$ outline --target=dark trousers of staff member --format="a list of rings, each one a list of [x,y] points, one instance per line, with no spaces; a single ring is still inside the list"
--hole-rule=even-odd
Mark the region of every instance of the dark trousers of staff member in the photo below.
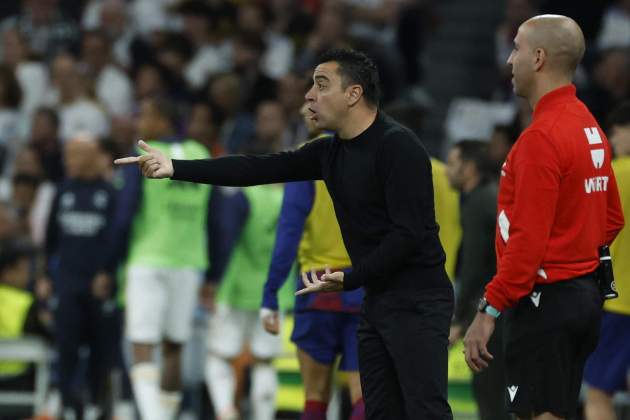
[[[381,293],[370,293],[366,295],[362,309],[362,317],[358,332],[360,374],[366,408],[367,420],[385,419],[416,420],[443,420],[452,419],[452,413],[447,401],[448,341],[449,328],[453,310],[453,290],[449,287],[419,290],[392,290]]]

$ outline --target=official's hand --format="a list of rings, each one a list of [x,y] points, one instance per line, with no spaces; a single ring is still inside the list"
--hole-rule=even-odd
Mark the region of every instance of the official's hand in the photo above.
[[[143,175],[148,178],[168,178],[173,175],[174,171],[171,159],[167,157],[160,151],[150,146],[142,140],[139,140],[138,145],[146,154],[140,156],[120,158],[115,160],[114,163],[118,165],[137,163],[141,170]]]
[[[462,337],[462,326],[457,324],[452,324],[450,328],[449,338],[448,339],[448,343],[449,347],[451,347],[455,345]]]
[[[280,324],[278,311],[263,307],[260,311],[260,315],[259,316],[265,330],[269,333],[275,335],[279,334],[280,328]]]
[[[302,272],[302,279],[305,287],[295,293],[296,296],[316,292],[334,292],[343,291],[343,284],[344,272],[340,271],[332,273],[329,267],[326,267],[325,272],[321,277],[321,279],[317,277],[315,270],[311,270],[310,280],[307,272]]]
[[[111,292],[112,280],[110,276],[106,273],[100,272],[94,278],[92,282],[92,295],[98,299],[105,300],[110,297]]]
[[[465,355],[465,359],[468,365],[473,371],[478,373],[488,366],[488,364],[494,357],[487,351],[487,344],[494,330],[496,319],[491,315],[479,312],[474,319],[464,338]]]

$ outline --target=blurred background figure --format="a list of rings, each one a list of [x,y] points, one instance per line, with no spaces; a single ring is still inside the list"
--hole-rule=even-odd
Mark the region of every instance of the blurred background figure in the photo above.
[[[487,282],[492,278],[496,270],[496,261],[494,247],[498,185],[487,173],[488,169],[487,161],[488,155],[486,142],[475,140],[464,140],[453,146],[448,156],[446,173],[452,187],[460,192],[460,214],[462,230],[462,238],[457,261],[457,270],[455,278],[456,301],[453,321],[450,332],[449,345],[452,346],[462,339],[477,312],[476,302],[483,296]],[[498,321],[493,336],[487,347],[496,360],[484,372],[473,374],[472,391],[478,406],[479,418],[483,420],[503,419],[508,420],[512,417],[506,411],[503,397],[505,386],[502,341],[502,323]]]
[[[212,219],[209,215],[209,203],[211,196],[210,187],[179,182],[150,183],[143,180],[137,171],[130,170],[125,172],[124,186],[121,192],[117,226],[118,261],[126,259],[126,333],[132,344],[132,363],[130,374],[136,400],[142,420],[158,419],[171,420],[179,410],[182,394],[181,361],[182,346],[191,336],[193,315],[198,300],[199,288],[209,260],[208,231],[215,235],[216,225],[209,229]],[[175,107],[169,102],[155,98],[143,100],[137,124],[137,134],[170,156],[191,159],[209,157],[208,149],[194,140],[181,140],[177,135],[178,116]],[[161,367],[154,357],[154,349],[161,350]]]
[[[358,312],[363,298],[363,289],[348,292],[300,296],[295,299],[294,326],[291,337],[298,349],[298,359],[304,384],[305,399],[302,420],[312,420],[325,419],[334,387],[334,365],[336,358],[340,358],[338,369],[346,373],[352,407],[351,420],[362,420],[365,416],[365,409],[362,397],[358,367],[357,329],[359,324]],[[277,336],[281,331],[281,320],[279,298],[282,286],[290,276],[295,261],[298,265],[295,291],[303,288],[301,273],[314,271],[321,275],[328,268],[332,270],[351,270],[351,263],[343,242],[330,195],[323,181],[290,182],[285,185],[274,248],[264,289],[261,308],[261,320],[266,331]],[[311,140],[331,135],[324,133],[319,133],[311,117],[311,113],[306,102],[300,112]]]
[[[60,184],[53,202],[46,236],[47,272],[51,279],[55,302],[56,345],[59,356],[59,385],[62,397],[64,419],[85,418],[97,419],[102,415],[111,415],[107,385],[117,344],[116,329],[116,308],[112,300],[115,295],[114,267],[112,263],[115,198],[114,189],[104,177],[106,170],[99,156],[102,152],[99,140],[87,133],[77,135],[65,143],[63,151],[67,180]],[[85,348],[88,352],[87,373],[80,378],[80,353]]]
[[[626,333],[630,328],[630,263],[625,256],[630,248],[630,230],[626,225],[611,247],[611,255],[614,259],[613,269],[619,298],[605,301],[604,313],[601,323],[600,338],[598,346],[587,362],[584,375],[587,385],[585,413],[586,420],[613,420],[617,418],[612,399],[615,393],[626,391],[628,386],[627,375],[630,369],[630,342]],[[630,211],[630,102],[626,102],[614,110],[607,122],[607,135],[615,155],[612,162],[618,186],[624,214]]]
[[[229,258],[224,271],[218,273],[220,281],[216,297],[216,306],[210,322],[208,337],[208,354],[206,364],[206,379],[217,420],[231,420],[241,418],[241,409],[236,397],[236,386],[235,373],[231,363],[247,346],[254,360],[251,369],[250,401],[251,417],[256,420],[272,420],[275,416],[275,397],[278,385],[277,373],[271,363],[281,350],[281,338],[265,331],[259,319],[259,309],[262,299],[264,283],[271,258],[282,198],[282,189],[280,185],[267,185],[238,189],[224,189],[226,197],[221,208],[223,237],[228,239],[225,244]],[[282,136],[286,123],[280,103],[268,101],[259,104],[256,114],[256,135],[245,151],[256,154],[282,151]],[[283,293],[285,305],[291,301],[291,288],[284,288]]]

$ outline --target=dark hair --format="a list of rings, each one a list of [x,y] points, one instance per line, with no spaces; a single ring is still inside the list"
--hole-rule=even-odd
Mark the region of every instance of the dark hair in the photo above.
[[[0,98],[0,104],[1,104],[10,108],[18,108],[22,99],[22,91],[18,81],[12,68],[6,65],[0,65],[0,84],[4,85],[3,90],[3,97]]]
[[[0,273],[11,267],[23,258],[31,258],[35,253],[35,248],[28,241],[15,239],[8,239],[0,242]]]
[[[616,125],[630,125],[630,101],[626,101],[612,111],[609,115],[607,121],[607,127],[611,128]]]
[[[368,103],[375,106],[379,105],[380,94],[378,69],[373,61],[364,53],[351,49],[333,49],[323,53],[318,59],[317,63],[335,62],[340,66],[338,71],[341,76],[342,82],[342,86],[344,89],[352,84],[357,84],[361,86],[363,90],[363,96]]]
[[[167,120],[171,123],[173,130],[177,130],[176,129],[180,121],[180,113],[178,108],[174,102],[162,97],[152,96],[144,100],[149,102],[161,117]]]
[[[234,36],[234,42],[238,44],[247,49],[252,50],[256,52],[261,56],[265,51],[267,47],[265,40],[258,34],[245,31],[241,31]]]
[[[40,106],[42,107],[37,108],[35,112],[35,115],[42,115],[46,117],[51,121],[55,128],[58,128],[60,122],[58,114],[54,108],[45,106]]]
[[[519,136],[519,132],[521,131],[519,125],[517,118],[515,121],[510,124],[499,124],[494,126],[493,131],[497,132],[504,133],[510,146],[514,145]]]
[[[462,140],[454,145],[454,149],[459,149],[461,160],[465,162],[469,162],[473,163],[482,177],[486,174],[489,166],[487,153],[488,146],[487,142],[478,140]]]

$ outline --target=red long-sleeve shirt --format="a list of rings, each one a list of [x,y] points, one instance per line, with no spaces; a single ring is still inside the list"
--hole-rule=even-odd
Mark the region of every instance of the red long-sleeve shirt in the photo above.
[[[489,303],[500,311],[512,306],[521,298],[530,294],[535,284],[557,282],[574,278],[594,271],[598,265],[598,247],[611,243],[624,225],[624,221],[616,181],[611,166],[611,152],[605,135],[588,109],[575,95],[575,86],[569,85],[552,91],[541,98],[535,108],[531,125],[523,132],[513,147],[502,168],[498,199],[496,240],[497,274],[486,287],[486,297]]]

